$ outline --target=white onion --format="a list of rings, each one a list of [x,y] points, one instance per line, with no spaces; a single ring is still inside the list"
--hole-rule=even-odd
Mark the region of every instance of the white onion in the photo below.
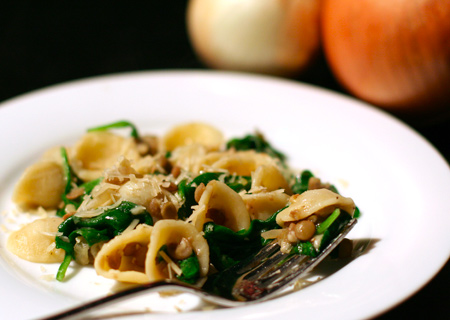
[[[187,26],[192,45],[201,60],[207,65],[214,68],[287,76],[296,75],[306,68],[314,58],[320,47],[319,17],[320,13],[320,0],[190,0],[187,12]]]

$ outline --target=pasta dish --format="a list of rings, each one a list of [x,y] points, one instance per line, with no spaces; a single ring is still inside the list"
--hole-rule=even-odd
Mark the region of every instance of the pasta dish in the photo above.
[[[37,263],[60,263],[56,279],[63,282],[72,264],[92,265],[99,276],[127,283],[147,283],[163,279],[174,279],[200,287],[209,285],[214,277],[272,241],[277,241],[284,253],[316,256],[339,233],[343,225],[360,213],[352,199],[341,195],[333,185],[322,181],[307,169],[297,173],[290,168],[285,155],[276,149],[258,132],[226,141],[222,133],[216,128],[206,123],[193,123],[179,124],[161,136],[142,135],[132,123],[125,120],[89,129],[73,146],[58,146],[47,151],[36,162],[26,169],[15,187],[12,200],[23,213],[30,213],[44,209],[50,215],[35,220],[10,234],[7,243],[8,250],[20,258]],[[335,254],[343,256],[351,254],[351,241],[343,241]]]

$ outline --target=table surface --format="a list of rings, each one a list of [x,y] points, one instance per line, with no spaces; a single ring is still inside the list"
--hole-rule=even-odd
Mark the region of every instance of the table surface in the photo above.
[[[32,90],[67,81],[93,76],[123,72],[143,70],[205,69],[207,68],[198,60],[190,45],[186,31],[185,14],[187,0],[167,1],[139,1],[116,3],[105,1],[61,1],[49,1],[44,4],[32,1],[2,1],[0,5],[0,102]],[[406,301],[377,318],[382,320],[405,318],[412,316],[423,317],[430,319],[439,318],[450,309],[448,302],[450,278],[450,263],[447,263],[437,276],[421,290]],[[409,124],[432,143],[448,161],[450,157],[450,144],[447,139],[450,131],[450,119],[443,119],[439,122],[432,124]],[[313,84],[346,94],[333,77],[323,57],[319,57],[309,70],[294,80]]]

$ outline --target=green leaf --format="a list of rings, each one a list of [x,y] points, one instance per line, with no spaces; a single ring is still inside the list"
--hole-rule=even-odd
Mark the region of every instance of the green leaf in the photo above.
[[[250,190],[251,186],[251,177],[247,176],[226,176],[225,179],[225,184],[238,193],[243,190],[248,191]]]
[[[356,205],[355,209],[355,213],[354,211],[353,217],[357,219],[358,218],[362,215],[361,214],[360,210]]]
[[[131,210],[138,206],[130,201],[122,201],[117,207],[108,209],[99,215],[91,218],[82,218],[75,216],[73,217],[77,227],[90,227],[98,229],[104,229],[108,230],[110,235],[115,236],[123,232],[130,224],[134,219],[138,219],[140,223],[145,223],[151,225],[153,224],[150,214],[146,211],[140,214],[133,214]]]
[[[317,226],[316,230],[316,234],[320,234],[324,233],[339,216],[341,212],[339,208],[336,208],[324,221]]]
[[[76,238],[80,236],[84,238],[89,246],[91,246],[97,243],[110,240],[112,238],[108,235],[108,231],[106,229],[100,230],[98,230],[94,228],[90,228],[86,227],[87,228],[81,228],[74,231],[69,235],[69,238],[72,243],[74,243]]]
[[[253,135],[247,135],[242,138],[234,138],[227,142],[226,147],[228,149],[234,148],[236,150],[254,150],[260,153],[266,153],[272,157],[280,159],[282,162],[286,160],[286,156],[284,154],[272,147],[270,143],[266,141],[264,137],[260,134],[255,134]]]
[[[74,175],[71,167],[70,167],[67,153],[66,148],[62,147],[60,150],[61,155],[62,159],[62,164],[65,182],[66,183],[64,191],[65,196],[66,195],[71,191],[72,187],[72,183],[74,179]]]
[[[86,182],[80,185],[80,187],[84,189],[84,195],[88,195],[91,194],[92,190],[103,180],[103,177],[102,177],[97,178],[97,179]]]
[[[74,257],[74,243],[70,242],[70,241],[69,237],[63,237],[59,236],[55,238],[55,242],[56,248],[63,249],[66,253],[66,255],[70,255],[73,259]]]
[[[266,220],[260,220],[256,219],[252,221],[249,228],[235,232],[224,226],[218,225],[212,222],[209,222],[204,225],[204,236],[208,243],[210,250],[210,258],[211,262],[219,271],[227,268],[233,265],[259,250],[267,242],[261,237],[261,233],[273,229],[279,229],[280,227],[276,222],[276,215],[283,209],[279,210]]]
[[[322,241],[321,241],[319,250],[320,252],[335,238],[340,234],[342,230],[345,226],[352,218],[347,212],[340,210],[340,214],[339,215],[327,228],[323,233]]]
[[[65,210],[67,205],[71,204],[77,209],[83,201],[85,195],[90,194],[95,186],[101,182],[103,178],[99,178],[85,183],[74,173],[72,168],[70,165],[66,149],[64,147],[59,151],[61,152],[62,162],[64,177],[66,183],[64,191],[60,198],[63,200],[64,206],[58,210],[56,214],[61,217],[65,215],[66,211]],[[72,190],[76,186],[84,189],[84,193],[75,199],[68,199],[67,196]]]
[[[137,214],[131,212],[137,205],[131,202],[123,201],[117,207],[108,209],[101,214],[91,218],[81,218],[77,216],[71,216],[59,225],[58,230],[63,235],[55,237],[56,248],[61,248],[73,259],[75,259],[74,248],[77,236],[81,236],[85,239],[89,246],[102,241],[107,241],[120,234],[130,225],[133,220],[137,219],[140,223],[144,223],[150,225],[154,225],[151,216],[147,211]]]
[[[72,260],[72,256],[66,253],[65,257],[59,268],[57,272],[56,279],[56,280],[61,282],[62,281],[64,280],[66,272]]]
[[[308,190],[308,187],[310,178],[314,177],[314,176],[312,172],[308,170],[304,170],[299,175],[295,177],[295,180],[291,188],[295,195],[296,194],[300,194]],[[339,194],[338,190],[337,189],[334,185],[327,186],[329,190]]]
[[[138,131],[135,125],[128,121],[118,121],[113,123],[95,127],[91,128],[87,130],[88,132],[103,131],[114,129],[127,128],[131,128],[131,137],[136,138],[134,139],[139,139],[139,136]]]
[[[314,247],[310,241],[306,241],[304,242],[300,242],[293,246],[293,247],[290,253],[293,254],[297,254],[306,255],[312,257],[316,257],[318,254],[317,250]]]
[[[295,178],[295,181],[291,188],[294,194],[300,194],[308,190],[308,184],[310,179],[314,176],[311,171],[307,170],[303,170],[300,175]]]
[[[178,279],[184,282],[192,284],[196,283],[200,275],[200,267],[198,259],[194,252],[192,255],[184,260],[180,260],[178,263],[179,266],[182,271],[182,275],[181,276],[177,276]]]

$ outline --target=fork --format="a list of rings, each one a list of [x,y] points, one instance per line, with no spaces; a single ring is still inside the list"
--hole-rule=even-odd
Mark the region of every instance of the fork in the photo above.
[[[214,281],[215,287],[226,291],[230,294],[219,295],[217,290],[206,290],[178,281],[169,279],[141,285],[103,297],[62,312],[41,319],[44,320],[54,320],[58,319],[71,320],[80,319],[87,314],[95,310],[120,301],[145,293],[169,291],[174,290],[199,296],[205,301],[221,307],[234,307],[263,302],[277,297],[283,294],[289,286],[315,267],[329,255],[342,241],[358,221],[352,218],[344,227],[340,234],[330,242],[326,248],[315,258],[300,254],[290,255],[280,251],[280,247],[275,241],[263,247],[260,251],[226,270],[221,273]]]

